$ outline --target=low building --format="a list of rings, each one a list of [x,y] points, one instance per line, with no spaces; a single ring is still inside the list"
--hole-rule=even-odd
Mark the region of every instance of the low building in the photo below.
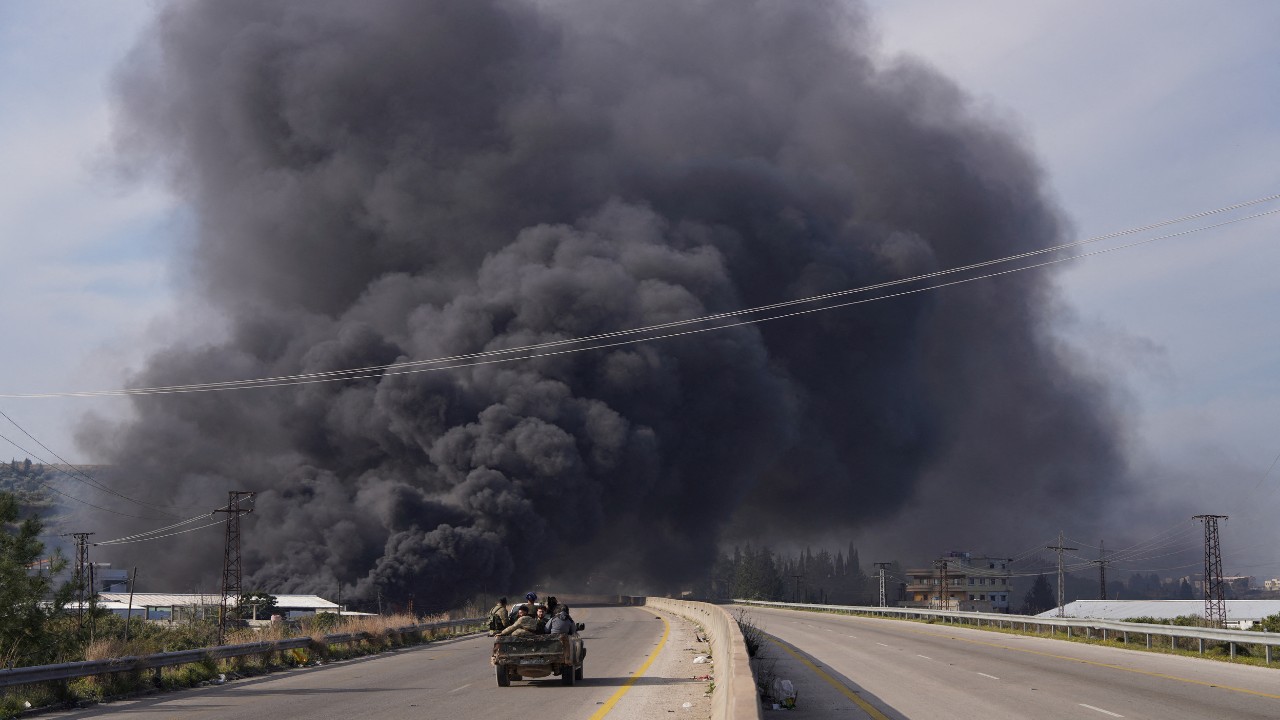
[[[1205,606],[1204,600],[1078,600],[1065,604],[1062,615],[1069,618],[1110,620],[1119,621],[1141,618],[1152,618],[1158,620],[1172,620],[1179,617],[1195,616],[1204,618]],[[1257,621],[1280,612],[1280,600],[1225,600],[1226,627],[1230,629],[1248,629]],[[1056,608],[1040,614],[1036,617],[1055,618],[1059,615]]]
[[[962,611],[1008,613],[1012,588],[1007,558],[995,558],[987,556],[975,556],[968,552],[953,551],[935,561],[933,568],[907,569],[906,600],[899,605],[905,607],[924,607]]]
[[[99,594],[98,606],[121,616],[129,615],[152,620],[186,621],[217,618],[221,602],[221,595],[201,594],[134,593],[131,598],[128,592],[104,592]],[[272,612],[288,619],[308,616],[323,612],[337,613],[340,608],[337,604],[315,595],[275,595],[277,606]]]

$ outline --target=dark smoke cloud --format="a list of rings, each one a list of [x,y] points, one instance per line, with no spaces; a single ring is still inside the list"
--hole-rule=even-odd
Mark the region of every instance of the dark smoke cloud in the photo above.
[[[134,168],[165,177],[193,210],[197,229],[189,267],[200,301],[228,318],[228,336],[158,352],[134,382],[150,385],[320,372],[557,340],[803,297],[1060,243],[1064,225],[1043,191],[1041,173],[1014,133],[981,115],[952,83],[917,63],[878,61],[862,6],[831,1],[717,0],[604,1],[416,0],[270,2],[221,0],[169,4],[118,74],[120,150]],[[478,589],[513,589],[545,573],[578,574],[623,566],[634,584],[697,578],[725,536],[793,537],[890,516],[927,491],[951,498],[948,512],[967,517],[1009,493],[1074,514],[1112,487],[1122,463],[1110,392],[1053,340],[1054,294],[1044,274],[1027,274],[850,309],[652,343],[498,365],[292,388],[139,398],[133,423],[86,427],[82,437],[112,463],[132,469],[133,490],[212,508],[238,488],[261,491],[245,535],[246,586],[406,599],[436,608]],[[154,582],[175,589],[215,584],[222,543],[178,537],[179,545],[145,559]],[[1009,541],[1007,518],[996,516],[971,541]],[[915,519],[903,517],[902,534],[946,546]]]

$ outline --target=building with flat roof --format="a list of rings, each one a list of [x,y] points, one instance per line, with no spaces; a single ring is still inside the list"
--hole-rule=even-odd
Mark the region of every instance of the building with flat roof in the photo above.
[[[166,620],[185,621],[203,619],[217,619],[222,595],[203,594],[134,593],[131,598],[128,592],[104,592],[99,594],[98,606],[120,616],[128,616],[153,620]],[[278,614],[290,619],[308,616],[323,612],[339,613],[339,605],[315,595],[286,595],[274,595],[278,603],[272,614]]]
[[[1205,605],[1204,600],[1077,600],[1066,604],[1063,609],[1063,615],[1068,618],[1091,619],[1122,621],[1139,618],[1153,618],[1159,620],[1170,620],[1180,617],[1193,616],[1204,617]],[[1256,622],[1268,616],[1280,613],[1280,600],[1225,600],[1226,627],[1232,629],[1248,629]],[[1037,616],[1051,618],[1059,616],[1055,608]]]
[[[935,561],[932,568],[910,569],[905,572],[908,578],[905,588],[907,599],[898,605],[905,607],[923,607],[964,611],[1009,613],[1011,586],[1008,559],[974,555],[968,552],[953,551]]]

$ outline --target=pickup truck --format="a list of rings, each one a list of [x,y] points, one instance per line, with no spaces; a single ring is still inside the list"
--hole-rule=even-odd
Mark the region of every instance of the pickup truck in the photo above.
[[[496,669],[497,684],[501,687],[508,687],[512,680],[531,680],[558,674],[563,685],[572,685],[583,678],[583,668],[586,649],[583,640],[576,634],[552,634],[495,636],[491,661]],[[577,623],[577,630],[586,629],[582,623]]]

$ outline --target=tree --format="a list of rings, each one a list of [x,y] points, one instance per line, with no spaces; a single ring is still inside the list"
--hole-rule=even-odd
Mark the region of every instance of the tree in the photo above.
[[[273,595],[260,591],[255,591],[240,595],[238,606],[240,610],[241,619],[260,619],[269,618],[277,606],[277,598]]]
[[[1182,579],[1180,583],[1178,592],[1177,599],[1189,600],[1194,598],[1193,589],[1186,579]]]
[[[1024,598],[1024,614],[1033,615],[1056,607],[1056,600],[1051,586],[1044,574],[1038,574],[1032,587],[1026,594]]]
[[[1249,629],[1254,631],[1263,632],[1280,632],[1280,612],[1263,618],[1253,624]]]
[[[59,554],[49,559],[48,567],[41,567],[45,546],[37,539],[44,528],[39,518],[30,517],[20,521],[17,499],[10,493],[0,493],[0,667],[11,667],[52,662],[58,659],[60,649],[57,634],[51,627],[51,619],[61,613],[71,594],[70,584],[65,585],[57,592],[53,592],[52,576],[66,566]]]
[[[749,544],[741,551],[735,548],[734,576],[732,582],[732,591],[735,598],[770,600],[781,599],[783,590],[783,580],[774,561],[772,553],[768,548],[757,549]]]

